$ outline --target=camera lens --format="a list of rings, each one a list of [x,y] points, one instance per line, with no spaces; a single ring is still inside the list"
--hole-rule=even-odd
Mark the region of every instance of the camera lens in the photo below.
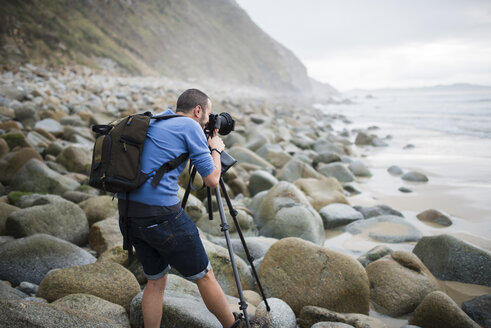
[[[233,131],[235,127],[235,122],[232,118],[230,114],[224,112],[220,114],[219,114],[217,118],[215,128],[219,129],[218,133],[222,135],[226,135]]]

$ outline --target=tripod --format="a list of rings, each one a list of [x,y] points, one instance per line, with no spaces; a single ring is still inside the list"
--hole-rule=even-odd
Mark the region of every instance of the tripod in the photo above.
[[[222,157],[228,157],[229,162],[228,165],[222,161],[222,170],[220,178],[219,185],[221,188],[231,215],[232,217],[248,260],[251,266],[254,277],[257,283],[268,312],[271,310],[265,296],[255,268],[253,263],[254,259],[250,254],[246,243],[236,217],[238,213],[233,207],[224,182],[222,176],[226,170],[236,163],[236,160],[226,153],[222,151]],[[244,299],[239,276],[230,239],[229,231],[230,227],[227,223],[224,211],[219,187],[215,187],[215,194],[219,210],[219,214],[221,219],[221,229],[224,233],[234,274],[235,279],[240,301],[239,302],[239,309],[243,312],[247,327],[250,328],[249,317],[248,319],[247,308],[248,306]],[[192,183],[196,174],[196,168],[193,166],[190,177],[182,202],[182,208],[185,208],[186,203],[191,189]],[[212,195],[211,188],[207,187],[208,214],[210,220],[213,220],[212,199]]]

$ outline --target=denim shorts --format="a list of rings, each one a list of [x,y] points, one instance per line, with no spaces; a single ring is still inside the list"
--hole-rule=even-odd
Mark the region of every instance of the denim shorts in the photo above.
[[[210,264],[199,235],[198,229],[181,207],[178,212],[174,214],[143,217],[129,217],[129,234],[137,256],[141,263],[146,277],[150,280],[159,279],[167,274],[171,266],[187,279],[193,281],[203,278],[211,268]],[[120,228],[122,218],[120,216]]]

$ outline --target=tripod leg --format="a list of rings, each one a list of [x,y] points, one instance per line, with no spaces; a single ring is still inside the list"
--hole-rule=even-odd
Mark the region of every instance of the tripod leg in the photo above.
[[[224,232],[228,250],[234,274],[240,301],[239,304],[240,308],[243,312],[247,327],[250,328],[250,325],[247,313],[247,308],[248,306],[244,299],[240,279],[235,261],[234,255],[230,239],[229,231],[230,227],[227,223],[222,203],[221,198],[219,187],[215,187],[215,193],[217,200],[221,222],[222,231]]]
[[[190,178],[184,194],[183,199],[181,203],[181,207],[184,209],[186,205],[189,194],[190,194],[191,186],[196,174],[196,167],[193,166],[190,176]]]
[[[239,225],[237,221],[237,211],[233,207],[229,196],[226,190],[224,182],[222,178],[220,178],[220,186],[224,195],[231,215],[233,219],[235,225],[248,260],[251,266],[254,277],[256,280],[260,291],[266,306],[267,311],[269,312],[270,308],[265,295],[261,284],[256,271],[254,264],[253,265],[254,258],[251,256],[245,240]]]

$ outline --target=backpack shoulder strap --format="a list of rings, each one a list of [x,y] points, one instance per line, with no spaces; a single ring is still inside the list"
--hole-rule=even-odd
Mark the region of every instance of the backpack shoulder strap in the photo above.
[[[151,119],[160,120],[166,120],[172,118],[179,117],[183,117],[182,115],[172,114],[170,115],[163,115],[151,116]]]
[[[165,163],[156,171],[151,183],[151,185],[155,188],[157,187],[160,181],[165,173],[171,171],[176,168],[188,159],[189,154],[188,153],[184,153],[179,156]]]

